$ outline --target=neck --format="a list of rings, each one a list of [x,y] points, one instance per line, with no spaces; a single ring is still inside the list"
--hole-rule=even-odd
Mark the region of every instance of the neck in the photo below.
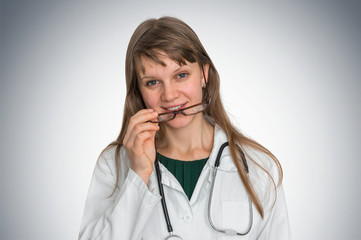
[[[211,151],[213,146],[214,128],[211,124],[207,122],[202,114],[193,119],[192,123],[187,126],[183,128],[172,128],[168,126],[164,126],[164,139],[159,143],[157,147],[157,151],[161,154],[170,158],[187,161],[192,160],[196,160],[205,158],[209,157]]]

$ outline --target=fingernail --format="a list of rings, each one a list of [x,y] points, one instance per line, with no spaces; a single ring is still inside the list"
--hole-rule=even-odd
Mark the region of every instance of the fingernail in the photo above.
[[[151,109],[148,109],[148,112],[153,112],[155,110]]]

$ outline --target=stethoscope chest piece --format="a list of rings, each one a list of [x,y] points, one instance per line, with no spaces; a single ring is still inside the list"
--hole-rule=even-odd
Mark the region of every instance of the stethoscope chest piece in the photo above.
[[[166,236],[165,240],[183,240],[180,236],[176,235],[171,235],[167,237]]]

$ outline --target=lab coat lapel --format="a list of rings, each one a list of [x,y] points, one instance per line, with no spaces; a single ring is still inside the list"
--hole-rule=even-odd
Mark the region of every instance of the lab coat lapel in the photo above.
[[[214,164],[220,147],[223,143],[228,141],[227,136],[223,130],[216,125],[215,128],[214,138],[213,143],[213,147],[209,159],[203,169],[197,183],[190,202],[192,205],[199,201],[204,197],[208,195],[211,185],[212,177],[212,173],[214,168]],[[233,163],[229,164],[229,151],[227,147],[223,152],[221,159],[221,164],[220,169],[224,165],[226,169],[231,168]]]
[[[159,163],[162,177],[162,183],[163,185],[174,189],[181,192],[184,192],[182,187],[178,181],[174,176],[173,174],[169,172],[167,168],[161,163]]]
[[[215,130],[212,150],[208,160],[201,173],[191,198],[190,203],[192,205],[201,199],[208,194],[211,185],[212,177],[212,173],[214,168],[214,164],[220,147],[223,143],[228,141],[227,135],[225,133],[220,127],[216,125]],[[162,184],[178,191],[184,193],[184,191],[182,187],[177,180],[168,170],[164,165],[160,163],[160,167],[162,178]],[[221,163],[218,170],[233,171],[237,171],[231,159],[228,147],[225,148],[221,157]],[[157,192],[159,192],[157,185],[156,187],[157,181],[156,175],[155,173],[155,169],[153,169],[150,186],[157,189]]]

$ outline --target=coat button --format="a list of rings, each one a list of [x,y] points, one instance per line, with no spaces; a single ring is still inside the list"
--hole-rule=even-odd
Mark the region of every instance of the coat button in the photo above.
[[[192,220],[192,217],[188,215],[187,216],[183,216],[181,217],[183,221],[188,222]]]

